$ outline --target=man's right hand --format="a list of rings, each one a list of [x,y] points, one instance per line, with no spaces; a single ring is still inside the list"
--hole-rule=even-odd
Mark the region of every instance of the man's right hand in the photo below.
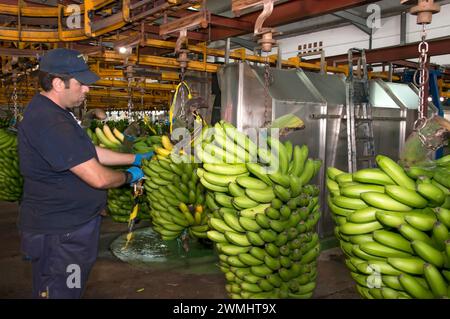
[[[127,180],[128,183],[131,184],[135,183],[144,177],[144,174],[142,170],[138,167],[133,166],[126,170],[127,172],[131,174],[131,180],[129,181]]]

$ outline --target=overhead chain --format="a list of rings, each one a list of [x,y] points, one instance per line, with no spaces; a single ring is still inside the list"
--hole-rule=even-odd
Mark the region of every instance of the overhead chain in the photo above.
[[[272,84],[274,80],[272,71],[270,67],[269,55],[266,55],[264,65],[264,119],[265,121],[264,126],[268,126],[266,125],[271,122],[271,117],[269,120],[269,108],[271,107],[270,98],[269,88]]]
[[[419,66],[414,75],[414,84],[418,87],[419,91],[419,108],[418,113],[419,113],[417,121],[414,124],[414,129],[420,129],[425,124],[427,115],[424,111],[428,102],[426,99],[425,94],[426,85],[428,85],[429,79],[429,72],[427,66],[429,45],[426,41],[426,35],[425,24],[422,24],[422,34],[421,41],[418,46],[419,58]],[[418,76],[418,82],[417,79],[417,74]]]
[[[13,74],[13,79],[12,77],[13,83],[13,91],[12,96],[13,108],[14,120],[16,120],[17,119],[19,114],[18,106],[18,102],[17,85],[17,78],[16,74]]]
[[[127,87],[128,99],[128,118],[131,118],[131,114],[133,107],[134,109],[133,101],[133,97],[132,82],[132,76],[129,75],[127,79],[128,81]]]
[[[145,78],[141,78],[141,87],[140,91],[141,97],[140,95],[141,99],[141,111],[145,110],[144,109],[144,103],[145,87]]]

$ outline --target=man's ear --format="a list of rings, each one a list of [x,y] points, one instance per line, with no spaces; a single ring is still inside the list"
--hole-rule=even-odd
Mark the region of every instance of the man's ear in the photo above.
[[[64,81],[62,79],[58,78],[54,78],[52,81],[53,89],[58,92],[63,91],[65,88]]]

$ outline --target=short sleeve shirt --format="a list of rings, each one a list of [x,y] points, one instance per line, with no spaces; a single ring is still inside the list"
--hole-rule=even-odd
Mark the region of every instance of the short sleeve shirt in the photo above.
[[[88,136],[78,123],[70,112],[60,107],[47,97],[41,94],[36,94],[30,102],[25,111],[23,119],[19,124],[18,137],[18,143],[20,170],[24,178],[23,196],[20,203],[19,219],[18,224],[20,229],[31,232],[46,233],[62,233],[72,231],[86,223],[96,216],[106,205],[106,191],[93,188],[69,170],[72,168],[97,156],[95,148]]]

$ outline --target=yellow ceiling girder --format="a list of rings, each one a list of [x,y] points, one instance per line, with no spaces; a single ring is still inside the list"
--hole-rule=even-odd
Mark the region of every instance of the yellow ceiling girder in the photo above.
[[[146,90],[171,91],[176,89],[176,85],[172,84],[156,83],[147,83],[143,84],[134,82],[132,86],[133,89],[139,89],[143,88]],[[92,84],[95,86],[119,87],[123,88],[127,88],[128,83],[126,81],[110,80],[102,79]]]
[[[180,68],[180,63],[174,58],[170,58],[157,56],[145,55],[140,55],[138,62],[135,54],[128,56],[128,63],[137,63],[141,65],[148,65],[156,67],[171,68]],[[217,71],[220,65],[217,64],[205,63],[201,61],[189,61],[187,69],[191,70],[207,72],[213,73]],[[113,51],[106,51],[100,56],[107,61],[124,61],[124,56],[120,54]]]
[[[266,61],[266,57],[259,56],[255,55],[247,55],[245,49],[241,48],[230,52],[230,58],[237,60],[246,60],[252,62],[263,63]],[[298,57],[294,57],[287,60],[282,60],[282,66],[289,67],[299,67],[310,70],[320,70],[320,65],[318,65],[313,63],[303,62],[298,59]],[[155,39],[147,39],[144,44],[147,46],[159,48],[174,49],[175,47],[175,42],[159,40]],[[206,48],[206,55],[209,56],[221,57],[225,57],[225,51],[220,49]],[[205,50],[205,44],[201,45],[188,45],[188,51],[195,53],[204,54]],[[347,69],[341,66],[337,67],[327,66],[325,70],[329,72],[340,73],[346,73]],[[269,59],[271,63],[276,63],[277,60],[276,55],[271,55]]]
[[[30,17],[53,17],[57,18],[59,14],[59,8],[40,6],[33,6],[22,2],[21,8],[16,5],[0,4],[0,14],[11,15],[19,16],[19,11],[21,16]],[[91,0],[92,4],[91,9],[96,10],[101,8],[104,6],[114,2],[115,0]],[[68,16],[74,12],[68,9],[65,5],[63,10],[64,16]],[[80,12],[84,11],[84,5],[80,3]]]
[[[0,5],[0,14],[11,14],[21,16],[48,17],[53,17],[58,18],[58,29],[46,29],[24,28],[20,24],[15,28],[0,27],[0,40],[13,41],[40,42],[66,42],[86,40],[92,37],[96,37],[118,29],[124,26],[129,22],[129,0],[122,0],[124,7],[128,6],[126,10],[112,16],[112,21],[107,25],[96,28],[96,23],[101,23],[101,21],[91,21],[90,16],[90,12],[106,5],[112,2],[111,0],[85,0],[85,4],[79,8],[84,17],[84,26],[81,28],[64,30],[62,23],[62,19],[74,12],[68,11],[67,6],[58,6],[58,8],[36,7],[38,6],[31,7]]]

